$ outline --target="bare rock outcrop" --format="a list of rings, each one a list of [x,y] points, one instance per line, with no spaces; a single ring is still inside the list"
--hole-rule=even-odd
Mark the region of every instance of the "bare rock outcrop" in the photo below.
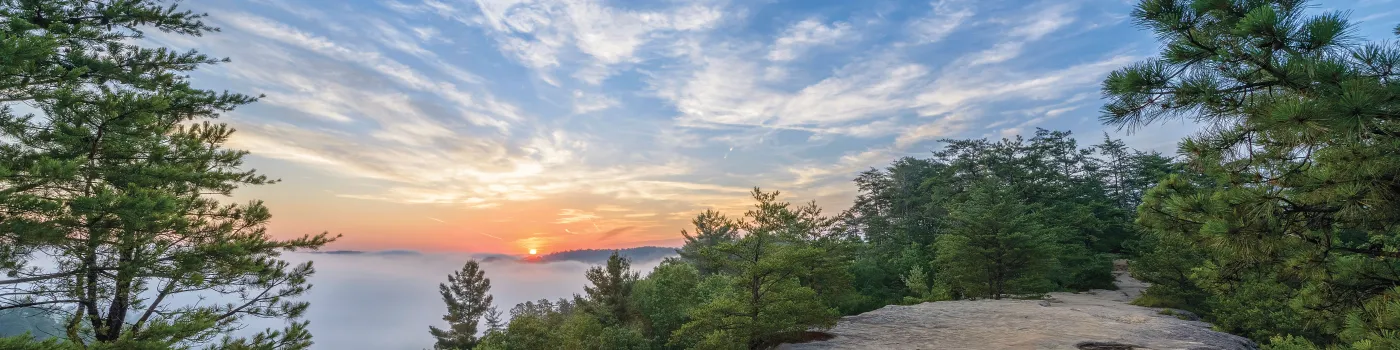
[[[991,300],[935,302],[904,306],[889,306],[873,311],[843,318],[835,327],[826,332],[834,336],[831,340],[794,344],[784,344],[778,349],[797,350],[840,349],[904,349],[913,350],[956,349],[979,350],[1025,349],[1068,350],[1076,349],[1099,350],[1251,350],[1259,347],[1246,338],[1211,330],[1209,324],[1160,309],[1128,305],[1147,286],[1119,271],[1118,278],[1119,291],[1098,290],[1082,293],[1053,293],[1046,300]]]

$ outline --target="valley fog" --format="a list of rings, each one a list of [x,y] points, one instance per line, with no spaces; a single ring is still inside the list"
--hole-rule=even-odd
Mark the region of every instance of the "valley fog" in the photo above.
[[[445,307],[438,293],[438,284],[445,282],[448,274],[461,268],[468,259],[477,259],[491,282],[495,305],[508,319],[510,309],[518,303],[543,299],[569,298],[576,293],[581,294],[586,283],[585,272],[592,264],[574,261],[540,262],[524,262],[511,259],[485,259],[486,255],[458,254],[355,254],[351,255],[294,253],[282,256],[286,261],[297,263],[312,260],[317,272],[311,279],[313,286],[300,300],[312,302],[305,318],[314,337],[313,349],[431,349],[434,340],[428,333],[429,324],[445,329],[446,323],[441,320]],[[280,328],[285,324],[281,320],[246,319],[247,326],[237,335],[251,335],[265,328]],[[659,258],[648,261],[633,261],[632,268],[644,275],[660,263]]]

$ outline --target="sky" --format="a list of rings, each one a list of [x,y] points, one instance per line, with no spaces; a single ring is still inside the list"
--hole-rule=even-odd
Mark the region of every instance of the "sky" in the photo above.
[[[850,206],[856,174],[906,156],[925,157],[940,147],[939,139],[1015,136],[1042,128],[1073,131],[1085,143],[1097,142],[1106,132],[1136,148],[1174,153],[1176,141],[1198,127],[1181,123],[1158,124],[1129,134],[1099,124],[1099,84],[1106,73],[1157,53],[1157,43],[1130,21],[1131,0],[988,1],[804,0],[237,0],[183,2],[184,7],[209,14],[207,21],[222,31],[195,38],[151,32],[148,39],[159,45],[199,51],[232,61],[191,73],[197,86],[265,96],[220,118],[238,130],[227,146],[252,152],[245,165],[283,182],[238,190],[231,201],[263,200],[273,211],[270,233],[281,238],[324,232],[345,235],[328,249],[519,253],[679,244],[691,217],[708,208],[739,216],[751,202],[747,193],[755,186],[783,192],[787,201],[816,202],[832,215]],[[1349,9],[1362,37],[1383,38],[1400,18],[1400,0],[1356,0],[1319,2],[1316,10]]]

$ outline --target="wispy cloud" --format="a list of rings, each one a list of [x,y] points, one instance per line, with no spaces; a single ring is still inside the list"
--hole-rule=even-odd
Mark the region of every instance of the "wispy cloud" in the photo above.
[[[609,230],[604,232],[598,236],[598,240],[607,240],[612,238],[616,236],[636,229],[636,227],[632,226],[628,226],[626,227],[622,227]]]
[[[974,14],[967,2],[960,0],[939,0],[932,3],[932,15],[914,20],[909,23],[908,27],[912,33],[912,37],[917,44],[933,43],[941,41],[961,27]]]
[[[782,36],[776,39],[766,58],[773,61],[789,61],[797,58],[810,48],[816,46],[822,46],[838,44],[845,40],[853,38],[855,34],[849,23],[839,22],[827,24],[815,19],[807,19],[794,24],[784,32]]]

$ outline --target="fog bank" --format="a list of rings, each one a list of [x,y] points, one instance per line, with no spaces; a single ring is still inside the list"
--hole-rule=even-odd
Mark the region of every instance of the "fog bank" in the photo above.
[[[441,318],[445,311],[436,286],[445,281],[448,274],[459,269],[468,259],[477,258],[491,283],[495,304],[504,314],[517,303],[542,299],[553,300],[582,292],[586,281],[584,273],[590,264],[573,261],[563,261],[536,263],[502,259],[482,259],[486,255],[454,254],[391,255],[381,254],[350,254],[346,255],[293,253],[283,256],[286,260],[296,263],[312,260],[317,272],[310,281],[314,286],[301,300],[312,302],[306,316],[315,342],[313,349],[431,349],[433,341],[427,332],[428,325],[447,326]],[[246,319],[248,327],[239,333],[250,334],[267,327],[280,327],[285,323],[275,320]],[[660,260],[633,262],[633,269],[644,274],[659,264]]]

